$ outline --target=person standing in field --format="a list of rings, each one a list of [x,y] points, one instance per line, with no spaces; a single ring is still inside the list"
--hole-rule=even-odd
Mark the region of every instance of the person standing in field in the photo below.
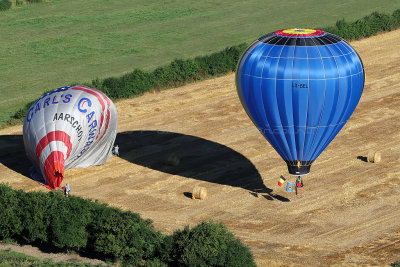
[[[64,188],[65,196],[68,197],[70,192],[70,187],[68,183],[67,183],[65,187]]]
[[[119,156],[119,147],[117,144],[114,148],[113,154],[117,156]]]

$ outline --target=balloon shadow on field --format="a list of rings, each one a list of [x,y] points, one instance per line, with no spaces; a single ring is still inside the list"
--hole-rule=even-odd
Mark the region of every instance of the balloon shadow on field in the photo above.
[[[32,164],[27,157],[25,151],[23,139],[22,135],[0,135],[0,163],[12,170],[21,174],[29,178],[29,168]]]
[[[262,196],[270,201],[275,199],[285,202],[289,202],[290,200],[282,196],[273,193],[273,190],[265,186],[261,176],[254,165],[243,155],[224,145],[198,137],[171,132],[157,131],[131,131],[127,132],[118,133],[115,142],[120,148],[120,157],[126,160],[139,165],[162,172],[203,181],[243,188],[250,191],[254,197]],[[191,193],[185,192],[185,197],[191,197]]]

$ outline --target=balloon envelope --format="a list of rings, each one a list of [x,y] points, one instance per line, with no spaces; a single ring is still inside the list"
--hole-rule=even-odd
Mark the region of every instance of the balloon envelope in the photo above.
[[[36,179],[41,177],[50,189],[60,187],[64,174],[64,170],[72,168],[81,168],[103,164],[112,154],[112,148],[116,137],[118,122],[117,112],[115,106],[111,100],[99,90],[83,86],[69,86],[59,88],[40,97],[30,108],[25,119],[23,129],[23,139],[27,156],[34,165],[31,169],[31,176]]]
[[[238,64],[236,79],[237,91],[242,104],[250,118],[264,136],[286,162],[288,166],[289,173],[295,175],[303,175],[309,173],[312,162],[318,157],[342,128],[350,117],[357,105],[363,91],[365,74],[362,62],[356,51],[346,42],[341,38],[330,33],[314,29],[287,29],[274,32],[261,37],[250,45]]]

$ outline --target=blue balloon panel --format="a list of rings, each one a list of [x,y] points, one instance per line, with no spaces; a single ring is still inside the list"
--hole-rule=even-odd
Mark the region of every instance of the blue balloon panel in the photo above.
[[[245,110],[255,125],[285,161],[288,165],[289,173],[295,175],[303,175],[309,173],[311,164],[329,144],[343,127],[355,109],[360,99],[363,89],[365,76],[362,62],[356,51],[340,37],[320,30],[306,29],[287,29],[268,34],[260,38],[251,44],[240,60],[237,70],[236,81],[238,94]]]

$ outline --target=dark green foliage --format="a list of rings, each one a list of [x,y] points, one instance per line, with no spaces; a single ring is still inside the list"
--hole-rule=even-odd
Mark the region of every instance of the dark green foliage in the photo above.
[[[95,219],[89,228],[89,232],[91,233],[89,245],[90,250],[127,263],[133,264],[137,264],[143,259],[152,259],[161,244],[162,239],[162,235],[154,230],[150,220],[142,220],[139,215],[128,211],[124,212],[118,209],[96,203],[93,213]]]
[[[199,67],[195,61],[190,59],[188,60],[176,59],[169,65],[168,72],[168,80],[175,86],[182,84],[186,81],[192,80],[196,80],[200,78],[198,74],[199,68]],[[165,84],[165,80],[164,79],[163,84]],[[156,78],[157,79],[157,75],[154,75]]]
[[[392,15],[383,14],[381,13],[375,12],[356,21],[351,23],[345,22],[344,19],[340,20],[336,22],[335,26],[329,27],[324,30],[335,34],[344,38],[348,40],[356,40],[365,37],[369,37],[383,31],[390,31],[394,29],[399,26],[400,22],[400,10],[396,10]]]
[[[104,79],[104,80],[99,88],[103,88],[103,91],[108,94],[109,97],[114,99],[127,98],[134,96],[140,95],[147,91],[149,91],[154,88],[154,79],[151,74],[140,70],[134,70],[133,72],[126,74],[119,78],[112,77]],[[98,85],[98,80],[94,82]],[[95,86],[89,85],[93,87]]]
[[[127,92],[126,92],[122,89],[122,85],[121,81],[118,78],[112,77],[102,80],[104,81],[100,83],[96,80],[97,85],[101,85],[95,88],[97,88],[97,89],[101,88],[106,89],[108,94],[107,94],[109,98],[117,99],[127,97],[129,96]],[[104,90],[103,90],[104,92],[106,91]]]
[[[393,267],[400,267],[400,261],[396,261],[398,262],[394,262],[393,264],[390,265]]]
[[[49,232],[49,239],[54,246],[62,248],[77,250],[86,246],[89,235],[86,228],[92,220],[91,211],[91,202],[78,197],[65,198],[61,192],[57,193],[52,193],[51,202],[47,211],[50,219]]]
[[[9,10],[12,6],[12,2],[9,0],[0,0],[0,11],[4,11]],[[39,3],[44,1],[42,0],[25,0],[25,2],[30,4],[33,3]],[[16,6],[21,6],[24,2],[24,0],[16,0],[15,3]]]
[[[209,222],[204,222],[191,229],[189,227],[185,227],[182,231],[179,230],[174,233],[172,237],[172,242],[173,246],[170,254],[171,258],[169,264],[181,266],[256,266],[252,255],[248,247],[244,246],[222,223],[215,223],[211,221]]]
[[[10,0],[0,0],[0,11],[4,11],[10,9],[12,4]]]
[[[48,194],[44,194],[40,192],[30,192],[26,193],[21,191],[19,193],[20,207],[23,207],[23,212],[21,212],[20,216],[23,227],[22,230],[21,235],[24,240],[28,242],[37,242],[44,243],[48,241],[48,228],[50,224],[49,208],[51,204],[51,199]]]
[[[237,63],[240,57],[248,45],[241,44],[241,45],[236,46],[224,49],[225,50],[203,57],[197,57],[195,60],[199,65],[204,73],[213,76],[224,74],[230,71],[235,71]]]
[[[163,67],[160,67],[154,70],[153,72],[153,76],[155,80],[156,85],[160,88],[164,88],[173,86],[173,81],[171,81],[170,77],[172,76],[171,71],[171,69],[167,66]]]
[[[143,265],[145,267],[169,267],[167,266],[169,265],[164,262],[156,258],[157,259],[151,260],[146,261]]]
[[[27,114],[29,109],[36,101],[35,99],[34,101],[32,101],[28,103],[22,108],[17,111],[13,116],[13,119],[21,119],[21,120],[25,118]]]
[[[244,246],[222,223],[205,222],[191,229],[187,227],[181,231],[177,231],[171,236],[164,236],[153,228],[151,221],[142,219],[138,214],[113,208],[106,205],[77,197],[64,197],[62,193],[54,191],[49,193],[16,191],[4,184],[0,184],[0,239],[14,238],[28,242],[33,242],[51,245],[65,250],[90,252],[106,258],[116,260],[127,266],[169,266],[173,265],[188,266],[255,266],[253,257],[248,247]]]
[[[396,28],[399,24],[400,26],[400,9],[395,10],[392,14],[392,16],[396,24]]]
[[[22,229],[22,224],[20,219],[19,214],[21,210],[20,206],[18,193],[10,187],[0,183],[0,239],[11,238],[17,236],[21,233]]]
[[[141,95],[145,92],[150,91],[154,86],[154,79],[151,75],[151,73],[148,73],[141,70],[134,70],[133,72],[123,75],[120,79],[122,88],[123,88],[128,92],[129,96]]]

